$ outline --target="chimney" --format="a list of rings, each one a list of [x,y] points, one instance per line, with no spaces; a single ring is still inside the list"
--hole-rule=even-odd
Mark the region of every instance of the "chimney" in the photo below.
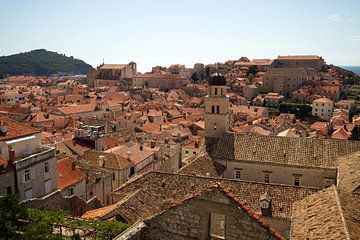
[[[140,144],[140,149],[139,147],[140,151],[143,151],[143,146],[144,145]]]
[[[195,148],[199,148],[200,142],[199,144],[199,140],[196,140],[195,143]]]
[[[162,125],[161,124],[159,125],[160,131],[162,131]]]
[[[71,167],[72,171],[74,171],[76,167],[76,166],[75,162],[72,162]]]
[[[8,153],[9,155],[9,162],[10,162],[14,163],[15,161],[15,151],[11,149],[10,148]]]
[[[151,141],[151,148],[155,148],[155,141]]]
[[[8,132],[8,125],[1,120],[0,123],[0,133],[4,135],[6,135]]]
[[[129,151],[127,151],[127,159],[130,160],[131,160],[131,152]]]

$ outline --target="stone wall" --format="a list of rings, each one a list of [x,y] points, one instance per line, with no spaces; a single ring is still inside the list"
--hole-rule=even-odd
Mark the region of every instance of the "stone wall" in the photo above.
[[[269,174],[270,178],[270,183],[283,184],[290,185],[290,186],[294,185],[294,181],[295,177],[300,177],[300,186],[305,186],[319,188],[324,188],[336,184],[337,169],[304,168],[306,167],[284,166],[271,164],[246,162],[242,161],[232,161],[220,160],[219,163],[227,167],[224,173],[224,178],[235,179],[235,174],[237,170],[240,170],[241,180],[260,182],[264,182],[265,178],[265,174]]]
[[[218,189],[213,189],[195,198],[188,200],[177,206],[173,207],[166,211],[148,220],[144,221],[147,226],[145,232],[141,231],[143,236],[150,240],[153,239],[173,240],[182,239],[209,239],[210,235],[215,233],[219,234],[224,233],[224,236],[216,238],[219,239],[276,239],[269,231],[251,216],[234,201]],[[217,219],[224,219],[220,217],[221,214],[225,219],[225,223],[211,222]],[[211,218],[211,214],[218,214],[219,217]],[[129,239],[139,239],[135,237]]]

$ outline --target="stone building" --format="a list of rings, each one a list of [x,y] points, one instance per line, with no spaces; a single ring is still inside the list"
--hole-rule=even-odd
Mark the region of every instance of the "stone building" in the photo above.
[[[127,182],[113,192],[112,197],[114,203],[113,207],[106,208],[89,211],[84,214],[82,218],[93,218],[106,219],[115,217],[131,224],[148,219],[169,209],[175,204],[177,205],[181,202],[186,202],[186,199],[191,199],[217,184],[221,184],[232,192],[234,197],[240,199],[245,202],[247,207],[252,210],[251,212],[259,216],[259,220],[265,222],[275,229],[279,233],[287,239],[290,234],[291,210],[293,203],[298,201],[309,195],[318,191],[318,189],[302,187],[287,186],[283,185],[258,183],[212,177],[177,174],[173,174],[161,172],[148,172],[148,173],[137,176]],[[204,209],[205,213],[215,206],[220,206],[216,213],[221,214],[221,209],[227,209],[225,200],[225,206],[220,204],[216,203],[217,199],[221,201],[227,197],[217,193],[217,189],[214,194],[210,193],[212,200],[203,202],[200,209]],[[233,225],[241,225],[242,217],[237,220],[232,221]],[[179,229],[179,234],[188,234],[188,232]],[[187,214],[189,212],[184,212],[183,218],[189,218]],[[235,216],[238,212],[233,215],[227,211],[228,217]],[[181,221],[175,214],[173,220]],[[205,223],[211,219],[206,218]],[[203,230],[207,231],[208,227]]]
[[[321,98],[314,100],[312,104],[312,115],[318,117],[323,120],[330,121],[331,118],[333,113],[334,103],[333,101],[327,98]]]
[[[325,62],[323,58],[315,55],[296,55],[294,56],[278,56],[278,58],[273,61],[271,65],[271,68],[310,68],[316,70],[314,71],[319,71],[323,69],[325,66]]]
[[[210,77],[209,82],[209,95],[205,97],[205,133],[207,137],[220,137],[223,132],[227,132],[229,128],[229,98],[226,94],[226,79],[220,73],[216,73]]]
[[[57,180],[55,149],[41,145],[41,139],[39,130],[7,118],[0,118],[0,153],[3,159],[3,162],[8,162],[2,166],[6,166],[11,167],[14,175],[13,182],[10,182],[11,178],[8,174],[2,176],[0,187],[6,188],[6,192],[18,194],[21,200],[44,196],[56,190],[57,188]],[[0,190],[4,193],[4,188]],[[6,179],[2,177],[7,175]],[[9,181],[6,183],[3,180]]]
[[[137,71],[137,66],[135,62],[131,62],[127,64],[102,64],[95,69],[91,70],[88,74],[88,85],[92,87],[97,87],[106,86],[113,85],[111,82],[115,82],[116,83],[121,80],[131,80],[134,74],[135,75]],[[110,82],[110,83],[109,85],[106,84],[106,80]]]
[[[210,155],[214,160],[223,165],[226,169],[223,175],[225,178],[229,178],[250,181],[282,184],[296,186],[306,186],[320,188],[325,188],[337,183],[337,174],[338,158],[342,156],[356,152],[360,149],[360,143],[356,141],[326,140],[303,138],[293,138],[273,136],[264,136],[248,134],[242,134],[224,133],[214,148]]]
[[[200,192],[181,200],[179,203],[173,205],[168,209],[150,218],[133,225],[132,227],[115,239],[121,240],[142,239],[162,239],[166,240],[177,239],[238,239],[255,239],[262,240],[285,239],[281,234],[260,219],[260,216],[254,213],[247,205],[244,201],[239,198],[226,187],[220,184],[216,184]]]
[[[270,92],[274,92],[283,95],[288,98],[291,97],[292,92],[300,87],[307,81],[309,77],[305,68],[298,67],[296,68],[271,68],[265,73],[264,78],[264,85],[268,88]]]

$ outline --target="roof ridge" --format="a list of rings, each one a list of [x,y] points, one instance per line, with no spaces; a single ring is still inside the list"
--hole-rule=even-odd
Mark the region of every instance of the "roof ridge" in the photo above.
[[[243,210],[252,218],[257,222],[263,227],[267,229],[271,235],[272,234],[275,237],[282,240],[286,240],[286,238],[284,237],[273,228],[267,223],[262,220],[260,215],[254,212],[249,205],[249,204],[242,200],[235,194],[224,184],[220,182],[215,182],[217,183],[213,184],[206,188],[196,193],[190,195],[173,204],[167,209],[165,211],[178,206],[191,199],[193,199],[200,196],[210,190],[214,189],[218,189],[224,194],[228,197],[229,197],[237,203],[240,207]]]
[[[334,184],[333,187],[332,186],[335,196],[335,200],[337,204],[339,210],[341,221],[343,222],[345,230],[345,232],[347,239],[351,240],[347,225],[344,217],[343,212],[340,201],[338,193],[338,189],[337,189]]]

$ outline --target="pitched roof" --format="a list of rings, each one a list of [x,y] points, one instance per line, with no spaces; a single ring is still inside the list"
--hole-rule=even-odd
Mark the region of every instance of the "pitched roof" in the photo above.
[[[58,160],[56,163],[56,168],[58,175],[57,179],[58,181],[58,188],[61,190],[81,181],[81,180],[85,179],[86,175],[85,174],[81,169],[77,168],[73,168],[73,162],[69,157]]]
[[[80,159],[80,161],[83,161],[90,165],[90,166],[99,167],[100,161],[99,163],[99,158],[103,157],[104,159],[103,165],[100,167],[120,170],[121,169],[125,169],[130,167],[130,161],[127,159],[118,154],[95,151],[87,151]]]
[[[2,124],[7,125],[7,127],[8,129],[6,134],[1,134],[0,132],[0,141],[3,141],[18,138],[26,136],[35,134],[40,132],[39,130],[24,124],[10,119],[5,117],[0,117],[0,122],[2,122]]]
[[[120,201],[131,194],[137,192],[137,194],[125,201],[118,207],[120,215],[129,222],[134,222],[154,215],[168,208],[175,203],[194,193],[201,191],[218,182],[222,183],[226,186],[237,196],[242,199],[257,213],[261,213],[259,198],[263,194],[268,192],[271,197],[272,203],[272,216],[286,219],[290,219],[291,208],[293,203],[302,199],[310,194],[317,192],[319,190],[312,188],[298,187],[250,182],[235,180],[226,180],[217,178],[194,176],[179,174],[175,174],[159,172],[148,172],[148,173],[136,176],[114,191],[112,195],[114,201]]]
[[[225,169],[226,168],[217,162],[212,160],[206,152],[202,152],[194,157],[190,162],[181,168],[177,171],[178,173],[183,174],[197,176],[202,176],[213,177],[217,178],[221,176]]]
[[[360,239],[360,198],[340,191],[334,186],[333,186],[309,196],[298,202],[293,205],[291,239],[297,240],[310,239],[317,239],[350,240]]]
[[[347,192],[352,193],[355,191],[359,193],[360,193],[360,152],[357,152],[352,154],[339,158],[338,165],[339,163],[338,172],[338,179],[339,181],[338,186],[340,190]]]
[[[66,115],[77,114],[77,113],[90,112],[95,111],[96,104],[84,104],[82,105],[78,105],[63,107],[59,107],[58,110],[64,114]]]
[[[227,159],[239,161],[246,161],[285,165],[308,167],[325,168],[331,168],[335,169],[337,166],[337,158],[358,151],[360,146],[360,142],[355,141],[329,140],[306,138],[294,138],[271,136],[264,136],[252,134],[241,134],[225,133],[219,141],[211,155],[213,158],[220,159]]]

